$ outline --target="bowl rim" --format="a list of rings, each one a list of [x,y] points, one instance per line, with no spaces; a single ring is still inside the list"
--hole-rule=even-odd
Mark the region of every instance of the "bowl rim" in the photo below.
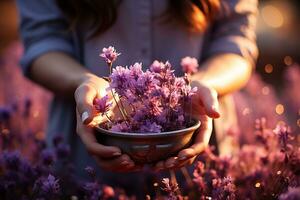
[[[120,132],[116,132],[101,128],[98,126],[94,127],[98,130],[102,132],[100,133],[104,133],[108,135],[122,137],[130,137],[139,138],[143,138],[147,137],[147,138],[151,137],[164,136],[174,135],[179,135],[185,133],[185,132],[195,130],[199,128],[201,124],[202,123],[198,120],[195,121],[197,121],[194,125],[187,128],[171,131],[156,133],[138,133]]]

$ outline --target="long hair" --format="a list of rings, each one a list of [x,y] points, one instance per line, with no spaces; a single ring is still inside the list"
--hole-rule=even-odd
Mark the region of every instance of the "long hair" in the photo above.
[[[69,0],[56,0],[57,4],[70,21],[70,28],[75,27],[79,23],[89,22],[90,27],[97,27],[94,29],[93,36],[94,36],[103,32],[113,25],[117,18],[117,7],[121,0],[75,0],[77,1]],[[220,9],[220,0],[169,0],[169,7],[167,11],[166,16],[170,19],[174,19],[180,23],[184,26],[189,30],[193,32],[201,32],[205,30],[210,22],[212,22],[216,17]]]

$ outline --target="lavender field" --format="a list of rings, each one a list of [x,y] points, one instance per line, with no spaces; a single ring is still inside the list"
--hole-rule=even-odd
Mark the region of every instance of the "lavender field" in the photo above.
[[[237,199],[262,200],[276,199],[283,200],[300,200],[300,73],[299,56],[300,42],[295,40],[295,30],[300,27],[296,22],[297,14],[284,26],[275,29],[271,23],[269,28],[261,28],[268,25],[268,20],[261,16],[260,23],[266,23],[258,27],[258,42],[261,52],[256,69],[247,85],[240,91],[233,93],[237,118],[237,126],[227,128],[227,134],[233,138],[238,145],[239,149],[236,153],[230,156],[221,156],[215,153],[215,147],[211,146],[202,153],[193,164],[193,173],[189,173],[185,167],[177,170],[184,176],[185,181],[178,183],[174,171],[170,170],[168,176],[145,183],[150,191],[143,199],[163,199],[174,200],[178,199],[221,200],[233,200]],[[46,132],[48,112],[52,94],[24,77],[19,66],[19,62],[23,52],[23,47],[18,38],[11,38],[2,34],[7,43],[1,43],[0,64],[0,199],[17,200],[37,199],[42,200],[70,199],[74,200],[81,199],[141,199],[122,188],[111,187],[97,177],[93,167],[87,166],[81,170],[89,176],[89,180],[81,180],[75,176],[73,163],[69,161],[70,149],[62,137],[55,137],[53,141],[53,147],[47,147],[44,140]],[[279,9],[287,9],[287,5],[282,5],[277,1],[263,1],[261,7],[262,13],[267,5]],[[269,39],[275,41],[287,41],[280,50],[273,47]],[[16,13],[14,6],[7,6],[6,10],[11,9],[10,13]],[[11,1],[4,1],[2,7],[13,4]],[[17,24],[12,18],[7,24]],[[16,34],[16,30],[12,26],[11,31]],[[150,169],[146,167],[145,172]],[[6,23],[1,21],[1,25]]]

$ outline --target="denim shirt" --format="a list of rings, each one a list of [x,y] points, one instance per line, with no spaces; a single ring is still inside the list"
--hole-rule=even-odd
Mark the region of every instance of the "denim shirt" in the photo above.
[[[91,39],[87,37],[91,30],[82,27],[72,32],[68,32],[68,21],[56,5],[55,0],[18,0],[17,3],[20,15],[20,31],[25,51],[21,63],[24,73],[27,74],[29,67],[34,60],[45,53],[53,51],[61,51],[74,57],[95,74],[100,75],[108,75],[108,69],[105,64],[98,56],[101,49],[110,45],[114,46],[122,54],[117,60],[116,65],[129,65],[135,62],[142,62],[144,67],[149,66],[153,60],[170,61],[178,75],[180,72],[180,58],[189,56],[198,58],[200,63],[206,58],[223,53],[230,53],[237,54],[254,63],[257,57],[257,49],[255,41],[255,29],[257,9],[257,0],[221,0],[223,6],[218,17],[204,33],[191,33],[177,23],[163,23],[158,19],[168,6],[168,0],[123,0],[118,8],[118,17],[114,25],[102,34]],[[76,165],[77,173],[83,176],[83,168],[88,165],[96,166],[76,134],[75,109],[74,103],[55,96],[50,111],[47,138],[48,144],[56,134],[62,134],[71,147],[72,153],[71,159]],[[113,184],[120,181],[120,177],[133,179],[135,173],[124,174],[110,173],[99,170],[102,179]]]

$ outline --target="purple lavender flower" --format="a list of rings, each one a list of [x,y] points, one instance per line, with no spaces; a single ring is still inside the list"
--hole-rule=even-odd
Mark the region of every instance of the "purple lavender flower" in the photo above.
[[[174,72],[176,70],[172,70],[172,68],[171,64],[167,61],[165,64],[164,71],[163,70],[164,81],[168,81],[172,80],[176,78]]]
[[[146,113],[146,109],[144,108],[143,108],[136,110],[132,115],[132,119],[135,121],[139,121],[137,122],[142,121],[146,118],[145,111]]]
[[[104,48],[103,47],[102,52],[99,56],[103,58],[104,58],[105,62],[110,65],[115,61],[120,54],[121,53],[117,53],[114,47],[110,46],[108,48]]]
[[[123,97],[125,98],[128,103],[132,105],[138,101],[138,97],[137,97],[132,93],[135,91],[127,90],[125,91],[123,91]]]
[[[64,139],[63,138],[62,136],[58,134],[59,135],[54,136],[53,141],[52,139],[53,143],[53,144],[55,147],[62,143]]]
[[[169,109],[163,109],[161,113],[159,113],[161,114],[155,117],[157,123],[158,122],[160,124],[166,124],[166,123],[168,119]]]
[[[130,128],[127,123],[123,122],[119,123],[117,123],[112,125],[111,130],[111,131],[120,132],[129,132],[130,130]]]
[[[170,182],[169,178],[163,178],[162,181],[163,187],[162,185],[162,190],[168,193],[168,200],[177,200],[177,194],[176,196],[177,191],[179,188],[178,189],[178,185],[179,184]]]
[[[159,74],[165,70],[165,64],[156,60],[151,64],[150,69],[151,71]]]
[[[96,174],[95,169],[93,167],[89,166],[88,165],[85,169],[85,170],[91,178],[95,178]]]
[[[126,67],[118,66],[115,68],[114,68],[112,73],[110,76],[111,81],[110,85],[110,89],[114,89],[120,96],[124,96],[124,92],[132,87],[133,83],[131,82],[134,81],[132,78],[130,70]]]
[[[86,191],[85,199],[95,200],[99,200],[102,192],[100,189],[100,186],[98,182],[96,181],[92,181],[94,182],[88,182],[84,183],[83,189]]]
[[[287,192],[283,194],[282,193],[279,197],[279,200],[299,200],[300,198],[300,187],[292,188],[294,187],[289,187]]]
[[[3,121],[8,121],[10,119],[11,115],[11,109],[10,109],[7,107],[0,107],[0,122]]]
[[[276,128],[273,131],[278,137],[283,150],[286,151],[288,147],[287,144],[288,144],[288,140],[291,136],[289,135],[290,133],[291,132],[289,127],[284,124],[277,124]]]
[[[147,109],[150,114],[154,116],[157,116],[161,114],[163,109],[161,105],[161,101],[160,103],[159,99],[155,98],[150,98],[152,99],[147,100],[144,102]]]
[[[140,128],[140,132],[145,133],[157,133],[161,132],[162,128],[162,127],[155,122],[152,122],[148,120],[146,120]]]
[[[43,193],[47,195],[47,194],[51,195],[50,194],[54,195],[52,194],[57,194],[61,191],[60,190],[59,180],[54,177],[53,175],[49,174],[47,178],[43,178],[41,181],[41,185],[40,188]]]
[[[138,95],[144,95],[144,93],[151,93],[151,91],[149,90],[155,89],[158,82],[154,77],[153,73],[147,70],[146,72],[141,74],[138,78],[136,82],[135,88],[134,88],[137,92]]]
[[[107,113],[108,112],[110,107],[111,107],[112,103],[108,102],[109,97],[107,96],[109,95],[107,95],[103,97],[99,99],[100,98],[95,98],[93,104],[94,102],[95,109],[100,113],[103,115]]]
[[[156,90],[154,90],[154,92],[158,92],[158,95],[162,95],[165,99],[169,98],[169,96],[171,92],[170,93],[170,88],[165,85],[164,85]],[[153,95],[155,95],[154,93]]]
[[[99,184],[96,182],[89,182],[85,183],[83,187],[84,187],[85,190],[90,191],[98,190],[99,188]]]
[[[182,59],[181,62],[182,69],[184,73],[191,74],[196,73],[198,70],[197,69],[199,65],[198,66],[198,62],[196,58],[186,57]]]
[[[191,88],[187,75],[183,78],[176,77],[171,65],[168,61],[164,63],[158,61],[154,61],[149,70],[143,71],[141,63],[136,63],[128,67],[117,66],[113,70],[109,78],[110,82],[109,90],[115,95],[119,97],[120,101],[117,106],[122,115],[122,119],[112,119],[109,126],[111,130],[125,132],[139,132],[143,131],[150,132],[157,132],[173,130],[184,128],[190,125],[189,124],[186,115],[183,110],[183,106],[187,103],[196,92],[198,88]],[[107,112],[105,101],[101,102],[97,100],[95,108],[102,113]],[[123,101],[130,105],[129,106],[128,113],[123,107]],[[194,59],[190,58],[189,63],[190,66],[195,65]],[[112,47],[110,50],[106,49],[102,50],[107,52],[111,51],[116,52]],[[182,64],[187,64],[188,59],[184,59]],[[107,57],[103,52],[102,57]]]
[[[44,165],[48,166],[53,164],[56,158],[55,155],[54,151],[51,149],[46,149],[42,151],[41,154],[41,160]]]
[[[212,184],[213,184],[212,198],[216,200],[225,200],[223,199],[230,200],[235,200],[236,198],[235,191],[236,193],[236,186],[234,185],[231,177],[226,177],[222,179],[214,179]]]
[[[34,178],[36,176],[37,172],[35,171],[33,166],[31,166],[31,164],[28,160],[24,159],[23,160],[20,164],[19,169],[19,171],[20,173],[25,175],[24,177],[26,180]]]
[[[3,157],[3,161],[6,168],[12,170],[18,170],[21,163],[21,156],[19,152],[17,151],[10,152],[6,151],[4,151],[2,157]]]
[[[180,77],[179,78],[175,78],[174,83],[175,88],[178,89],[182,89],[180,88],[185,87],[186,83],[184,79],[185,78]]]
[[[292,173],[293,173],[298,177],[300,177],[300,166],[299,168],[300,164],[300,148],[299,148],[295,150],[290,153],[288,157],[288,166]]]
[[[174,78],[175,78],[174,72],[175,71],[170,68],[172,67],[171,65],[168,61],[165,63],[160,62],[158,61],[154,61],[150,67],[150,71],[154,73],[156,77],[157,78],[158,78],[165,82],[170,80]]]
[[[193,87],[193,88],[189,85],[185,85],[185,86],[181,88],[181,90],[184,95],[184,97],[188,98],[189,99],[194,95],[195,95],[198,89],[197,87]]]
[[[181,125],[184,121],[185,120],[184,115],[179,115],[177,119],[180,124],[181,122]]]
[[[70,154],[71,150],[69,145],[62,143],[61,143],[57,145],[55,149],[56,153],[56,155],[59,159],[63,159],[68,158],[68,157]]]
[[[135,80],[137,80],[139,77],[140,76],[144,73],[142,69],[142,63],[135,63],[129,67],[131,77]]]
[[[181,96],[177,91],[173,91],[170,95],[169,106],[172,108],[176,108],[174,107],[178,106]]]

